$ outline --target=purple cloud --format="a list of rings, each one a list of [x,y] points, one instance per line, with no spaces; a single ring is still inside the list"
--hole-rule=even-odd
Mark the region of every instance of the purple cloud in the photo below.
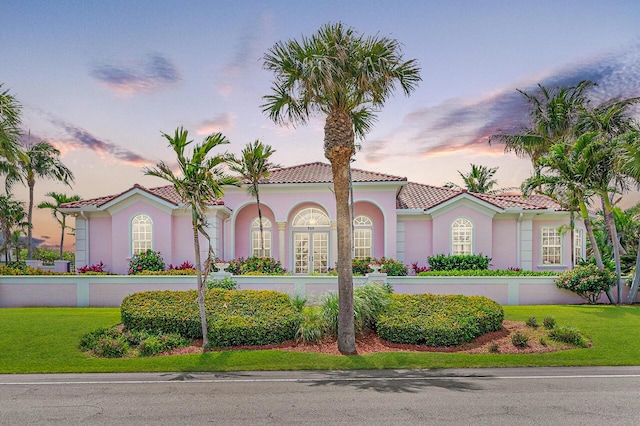
[[[146,166],[152,164],[152,161],[137,154],[116,144],[99,139],[86,130],[65,121],[61,119],[52,117],[50,119],[51,123],[57,126],[65,131],[67,137],[62,140],[50,141],[55,146],[63,153],[77,149],[88,149],[93,151],[102,157],[110,156],[122,162],[137,166]]]
[[[145,60],[139,62],[133,66],[124,66],[105,64],[94,67],[91,71],[91,75],[109,88],[122,95],[128,95],[143,92],[151,92],[177,83],[181,81],[181,76],[174,64],[166,58],[159,54],[153,54]]]
[[[411,153],[399,155],[429,155],[467,150],[485,151],[489,149],[488,140],[491,135],[501,132],[513,132],[518,131],[528,124],[529,105],[523,95],[516,91],[516,88],[532,93],[536,91],[538,80],[528,84],[506,88],[497,94],[484,98],[473,100],[450,100],[439,105],[414,111],[405,117],[404,128],[416,129],[406,135],[406,140],[412,149],[405,151]],[[598,84],[590,90],[588,95],[595,104],[611,98],[640,96],[640,43],[621,50],[594,59],[562,68],[539,81],[545,87],[573,86],[582,80],[590,80]],[[367,161],[376,162],[388,155],[385,144],[379,141],[374,145],[365,144],[363,152]]]

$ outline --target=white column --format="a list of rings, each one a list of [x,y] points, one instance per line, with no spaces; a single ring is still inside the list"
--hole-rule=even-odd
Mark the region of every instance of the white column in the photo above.
[[[287,263],[285,257],[285,236],[286,222],[277,222],[278,230],[278,247],[279,259],[283,266]]]
[[[75,259],[76,267],[81,267],[89,264],[89,237],[88,220],[80,217],[76,217],[75,224]]]
[[[524,270],[533,270],[533,221],[530,219],[525,219],[521,221],[520,234],[520,267]]]

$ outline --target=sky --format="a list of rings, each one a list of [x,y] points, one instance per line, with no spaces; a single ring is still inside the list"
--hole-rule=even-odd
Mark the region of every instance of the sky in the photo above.
[[[591,94],[594,102],[615,97],[640,97],[640,1],[565,0],[405,1],[394,2],[327,0],[320,2],[278,0],[246,1],[136,1],[2,0],[0,34],[0,83],[23,104],[23,126],[32,141],[46,140],[55,145],[76,177],[72,189],[55,182],[37,181],[35,189],[36,204],[46,199],[45,192],[56,191],[88,198],[119,193],[137,183],[150,187],[164,185],[164,181],[144,175],[142,169],[162,161],[170,163],[174,158],[161,132],[172,133],[182,125],[197,142],[213,132],[221,132],[231,141],[226,150],[237,154],[247,143],[259,139],[275,148],[274,161],[285,167],[323,160],[323,116],[314,117],[306,126],[279,126],[270,121],[260,108],[271,89],[272,75],[262,67],[264,53],[277,42],[308,36],[328,22],[341,22],[362,34],[388,36],[401,42],[405,59],[417,59],[423,80],[408,98],[398,91],[378,114],[376,125],[363,141],[353,167],[407,177],[411,181],[435,185],[451,181],[462,184],[458,171],[467,172],[471,163],[499,168],[496,177],[500,187],[517,186],[531,174],[530,162],[505,153],[503,145],[488,144],[489,135],[520,128],[527,123],[527,103],[517,89],[534,92],[539,82],[547,87],[568,86],[587,78],[599,84]],[[34,235],[50,246],[58,244],[59,232],[48,211],[35,211]],[[18,197],[26,200],[26,190],[17,188]]]

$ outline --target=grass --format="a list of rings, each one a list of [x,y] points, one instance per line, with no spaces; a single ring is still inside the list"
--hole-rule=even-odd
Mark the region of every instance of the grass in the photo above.
[[[557,324],[575,327],[593,342],[593,348],[538,354],[472,354],[450,353],[381,353],[368,355],[342,356],[272,350],[260,351],[227,351],[164,357],[121,359],[97,359],[81,353],[77,348],[81,336],[87,332],[118,323],[120,319],[119,308],[22,308],[0,309],[0,373],[126,372],[197,371],[375,369],[542,366],[585,366],[640,365],[640,340],[635,332],[640,328],[640,306],[579,306],[504,306],[507,320],[524,321],[534,316],[539,318],[554,317]]]

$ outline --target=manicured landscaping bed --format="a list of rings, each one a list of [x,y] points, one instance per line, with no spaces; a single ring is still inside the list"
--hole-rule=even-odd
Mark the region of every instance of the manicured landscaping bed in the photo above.
[[[313,353],[275,350],[253,351],[219,351],[163,357],[116,359],[102,359],[89,356],[77,350],[82,335],[101,327],[109,327],[120,322],[120,310],[116,308],[26,308],[0,309],[0,322],[2,329],[0,336],[0,373],[118,372],[279,370],[441,368],[535,366],[587,366],[610,365],[640,365],[640,340],[635,332],[640,326],[640,307],[599,305],[557,306],[504,306],[505,320],[524,321],[534,316],[539,318],[554,317],[558,323],[570,325],[582,331],[594,343],[591,348],[537,354],[493,354],[386,352],[351,357]]]

